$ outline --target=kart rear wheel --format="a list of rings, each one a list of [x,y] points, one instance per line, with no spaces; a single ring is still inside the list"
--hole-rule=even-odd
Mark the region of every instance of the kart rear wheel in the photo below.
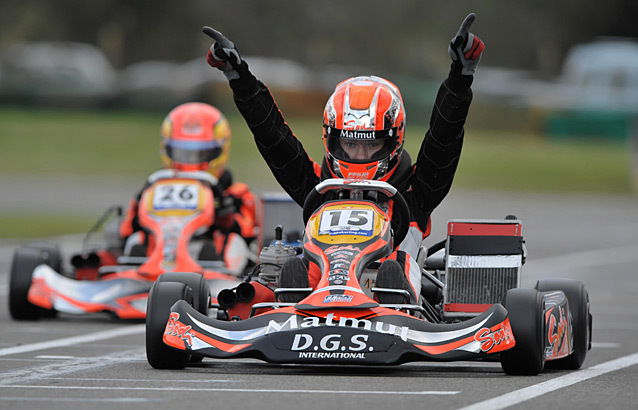
[[[191,272],[169,272],[161,275],[158,279],[159,282],[176,282],[183,283],[192,288],[193,294],[193,305],[197,311],[207,316],[210,305],[210,287],[206,279],[202,274]],[[201,362],[203,358],[202,356],[191,355],[190,362],[193,363]]]
[[[61,263],[61,258],[58,250],[54,247],[54,251],[48,250],[44,250],[34,246],[26,246],[16,250],[13,257],[10,274],[9,295],[9,306],[10,314],[14,320],[36,320],[43,316],[52,317],[56,314],[55,310],[51,310],[42,308],[33,304],[28,301],[28,293],[31,286],[33,272],[36,267],[42,264],[46,264],[59,271]]]
[[[509,319],[515,340],[515,347],[501,353],[501,366],[508,375],[537,375],[543,370],[544,364],[543,301],[542,294],[534,289],[515,288],[507,291],[502,303],[508,312]]]
[[[584,284],[579,281],[566,279],[547,279],[538,281],[535,288],[541,292],[557,290],[563,291],[567,297],[569,308],[571,314],[574,339],[573,342],[573,352],[568,356],[564,358],[547,362],[548,368],[576,370],[581,367],[586,357],[588,349],[591,349],[592,323],[592,318],[589,308],[589,296]]]
[[[147,360],[152,367],[158,369],[183,369],[189,361],[190,355],[186,352],[175,349],[168,346],[163,342],[163,337],[170,314],[170,309],[175,302],[182,299],[192,304],[193,298],[193,293],[191,288],[184,283],[174,282],[160,282],[159,280],[153,284],[149,292],[146,321],[146,352]]]

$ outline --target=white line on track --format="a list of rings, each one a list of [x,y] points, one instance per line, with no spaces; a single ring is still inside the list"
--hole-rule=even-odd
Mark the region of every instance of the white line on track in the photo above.
[[[0,401],[12,401],[23,402],[32,401],[52,403],[55,402],[64,402],[99,403],[103,402],[110,403],[137,403],[156,402],[163,401],[163,399],[141,398],[129,398],[125,397],[117,398],[69,398],[51,397],[47,398],[37,397],[0,397]]]
[[[61,374],[98,368],[136,359],[144,354],[142,349],[138,349],[94,358],[81,358],[68,362],[7,372],[0,375],[0,387],[21,388],[100,390],[134,390],[232,392],[332,394],[336,393],[351,394],[412,395],[453,395],[460,391],[436,391],[404,392],[309,390],[260,389],[200,388],[134,387],[44,386],[22,385],[12,384],[38,379],[48,379]],[[559,377],[491,399],[465,407],[464,410],[502,409],[559,389],[623,368],[638,364],[638,353],[633,354]],[[575,269],[609,264],[611,262],[635,262],[638,248],[633,245],[622,247],[581,252],[530,261],[532,269],[538,266],[550,264],[554,270],[563,269]],[[136,325],[49,341],[0,349],[0,356],[4,356],[109,339],[143,333],[144,325]],[[6,293],[6,286],[0,286],[0,293]],[[117,401],[137,400],[125,398],[112,399]],[[613,343],[608,343],[597,347],[612,347]],[[9,396],[1,400],[13,400]],[[102,402],[111,399],[95,399]]]
[[[629,323],[623,322],[622,323],[618,322],[604,322],[599,324],[597,323],[594,325],[596,330],[615,330],[634,331],[638,329],[638,324]],[[595,314],[595,312],[592,313]]]
[[[74,360],[60,362],[42,366],[21,368],[6,372],[0,374],[0,387],[11,387],[12,384],[41,379],[45,379],[69,373],[84,371],[93,371],[99,368],[131,361],[132,358],[136,358],[144,355],[144,349],[135,349],[106,355],[97,357],[81,358]]]
[[[621,344],[620,343],[608,342],[592,342],[592,348],[617,348],[621,347]]]
[[[110,339],[118,337],[134,335],[143,333],[145,329],[145,324],[126,326],[114,329],[65,338],[42,342],[0,349],[0,356],[4,356],[53,348],[62,347],[84,343],[89,343],[101,340]]]
[[[237,379],[233,380],[223,379],[200,379],[194,380],[172,379],[136,379],[114,378],[107,378],[97,377],[93,378],[87,377],[88,378],[74,377],[50,377],[46,380],[61,380],[84,381],[114,381],[126,383],[134,382],[137,383],[158,382],[163,384],[176,383],[245,383],[245,380]]]
[[[253,388],[249,389],[217,388],[203,388],[199,387],[193,388],[165,387],[117,387],[95,386],[64,386],[10,385],[4,386],[0,385],[0,387],[13,388],[40,389],[48,389],[57,390],[61,389],[72,390],[99,390],[106,391],[113,390],[120,391],[124,390],[129,391],[183,391],[206,392],[233,392],[256,393],[269,393],[320,394],[328,394],[332,395],[337,394],[394,395],[455,395],[460,393],[460,391],[371,391],[349,390],[343,391],[335,390],[271,389],[261,389]]]
[[[518,390],[481,402],[470,405],[458,410],[496,410],[506,408],[529,400],[534,398],[586,380],[600,376],[604,374],[638,364],[638,352],[630,355],[606,362],[600,364],[592,367],[583,369],[534,385]]]

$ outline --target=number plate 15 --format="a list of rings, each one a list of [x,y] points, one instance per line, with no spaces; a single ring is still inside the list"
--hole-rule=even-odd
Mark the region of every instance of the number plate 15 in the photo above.
[[[342,209],[338,210],[329,210],[322,213],[319,228],[319,235],[353,235],[372,236],[374,219],[374,212],[370,209]]]

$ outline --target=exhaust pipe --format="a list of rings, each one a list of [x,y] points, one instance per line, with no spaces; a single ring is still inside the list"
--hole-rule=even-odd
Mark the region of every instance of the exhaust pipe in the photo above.
[[[224,309],[229,309],[235,306],[237,302],[238,298],[234,291],[230,289],[222,289],[217,296],[217,300],[220,307]]]
[[[72,257],[70,261],[72,266],[77,269],[86,268],[98,268],[100,265],[100,256],[96,253],[92,252],[90,253],[76,254]]]
[[[86,263],[86,267],[93,268],[98,268],[100,265],[100,258],[98,254],[93,252],[86,255],[85,258]]]
[[[243,282],[237,286],[236,291],[236,297],[239,302],[251,302],[255,295],[255,289],[253,285],[247,282]]]
[[[84,259],[82,255],[81,254],[77,254],[72,256],[70,261],[72,266],[77,269],[82,268],[85,266],[84,263]]]

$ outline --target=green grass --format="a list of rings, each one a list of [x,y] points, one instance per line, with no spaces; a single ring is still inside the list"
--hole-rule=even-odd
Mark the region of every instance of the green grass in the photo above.
[[[6,110],[0,110],[0,121],[3,135],[0,141],[0,171],[4,174],[19,173],[64,175],[69,174],[98,175],[108,174],[119,176],[130,174],[142,174],[158,166],[159,129],[162,119],[160,115],[124,113],[101,113],[43,110]]]
[[[517,191],[619,193],[631,193],[629,154],[626,145],[622,143],[586,140],[556,141],[529,133],[493,132],[469,129],[466,133],[463,152],[453,187],[480,189],[484,188]],[[315,119],[294,118],[287,121],[301,141],[309,154],[315,161],[320,161],[323,153],[320,127]],[[250,139],[251,145],[245,155],[257,155],[256,159],[244,160],[241,154],[231,158],[231,166],[236,175],[246,175],[245,180],[250,181],[255,178],[254,170],[264,166],[257,153],[251,134],[246,130],[247,136],[240,137]],[[405,149],[415,158],[426,131],[426,126],[407,127]],[[273,180],[266,169],[259,179],[267,182]],[[243,173],[242,168],[252,161],[257,161],[249,167],[251,173]],[[245,127],[244,123],[238,123],[234,129]],[[233,151],[237,145],[235,139]]]
[[[161,166],[159,158],[159,128],[164,116],[160,114],[117,112],[87,112],[9,108],[0,108],[0,172],[5,179],[18,174],[57,176],[73,175],[124,178],[142,181],[147,175]],[[528,133],[506,132],[490,132],[474,129],[467,129],[463,153],[453,188],[495,189],[536,192],[582,192],[627,194],[631,192],[628,149],[624,144],[597,142],[559,142]],[[257,192],[276,189],[277,185],[258,152],[249,129],[235,111],[228,115],[233,135],[230,166],[237,180],[245,181]],[[93,221],[81,221],[71,215],[35,216],[16,211],[0,213],[0,237],[24,237],[85,231]],[[313,160],[320,161],[323,154],[320,118],[286,118]],[[425,127],[408,125],[406,137],[406,148],[415,158],[425,131]]]
[[[57,175],[111,176],[142,179],[161,166],[159,159],[159,129],[163,116],[158,114],[82,112],[5,109],[0,111],[2,134],[0,138],[0,173],[6,176],[19,173]],[[469,129],[466,134],[464,151],[454,185],[459,187],[492,188],[530,191],[630,192],[629,155],[625,146],[617,143],[569,142],[552,141],[532,134],[494,133]],[[237,178],[257,187],[264,183],[270,185],[274,182],[255,146],[252,135],[241,118],[235,115],[229,115],[233,136],[230,166]],[[320,119],[293,118],[287,120],[312,158],[319,161],[323,153]],[[417,126],[406,130],[406,148],[415,157],[425,132],[425,127]]]
[[[0,213],[0,225],[2,228],[0,231],[0,238],[37,238],[48,237],[67,234],[86,233],[95,224],[95,220],[84,217],[80,217],[68,214],[44,215],[40,215],[18,212],[9,214],[7,213]]]
[[[554,141],[534,135],[522,135],[500,134],[487,136],[484,132],[469,132],[465,140],[464,150],[456,177],[454,186],[524,191],[553,192],[626,193],[631,193],[629,154],[626,145],[617,143],[604,143],[600,141],[578,142]]]

